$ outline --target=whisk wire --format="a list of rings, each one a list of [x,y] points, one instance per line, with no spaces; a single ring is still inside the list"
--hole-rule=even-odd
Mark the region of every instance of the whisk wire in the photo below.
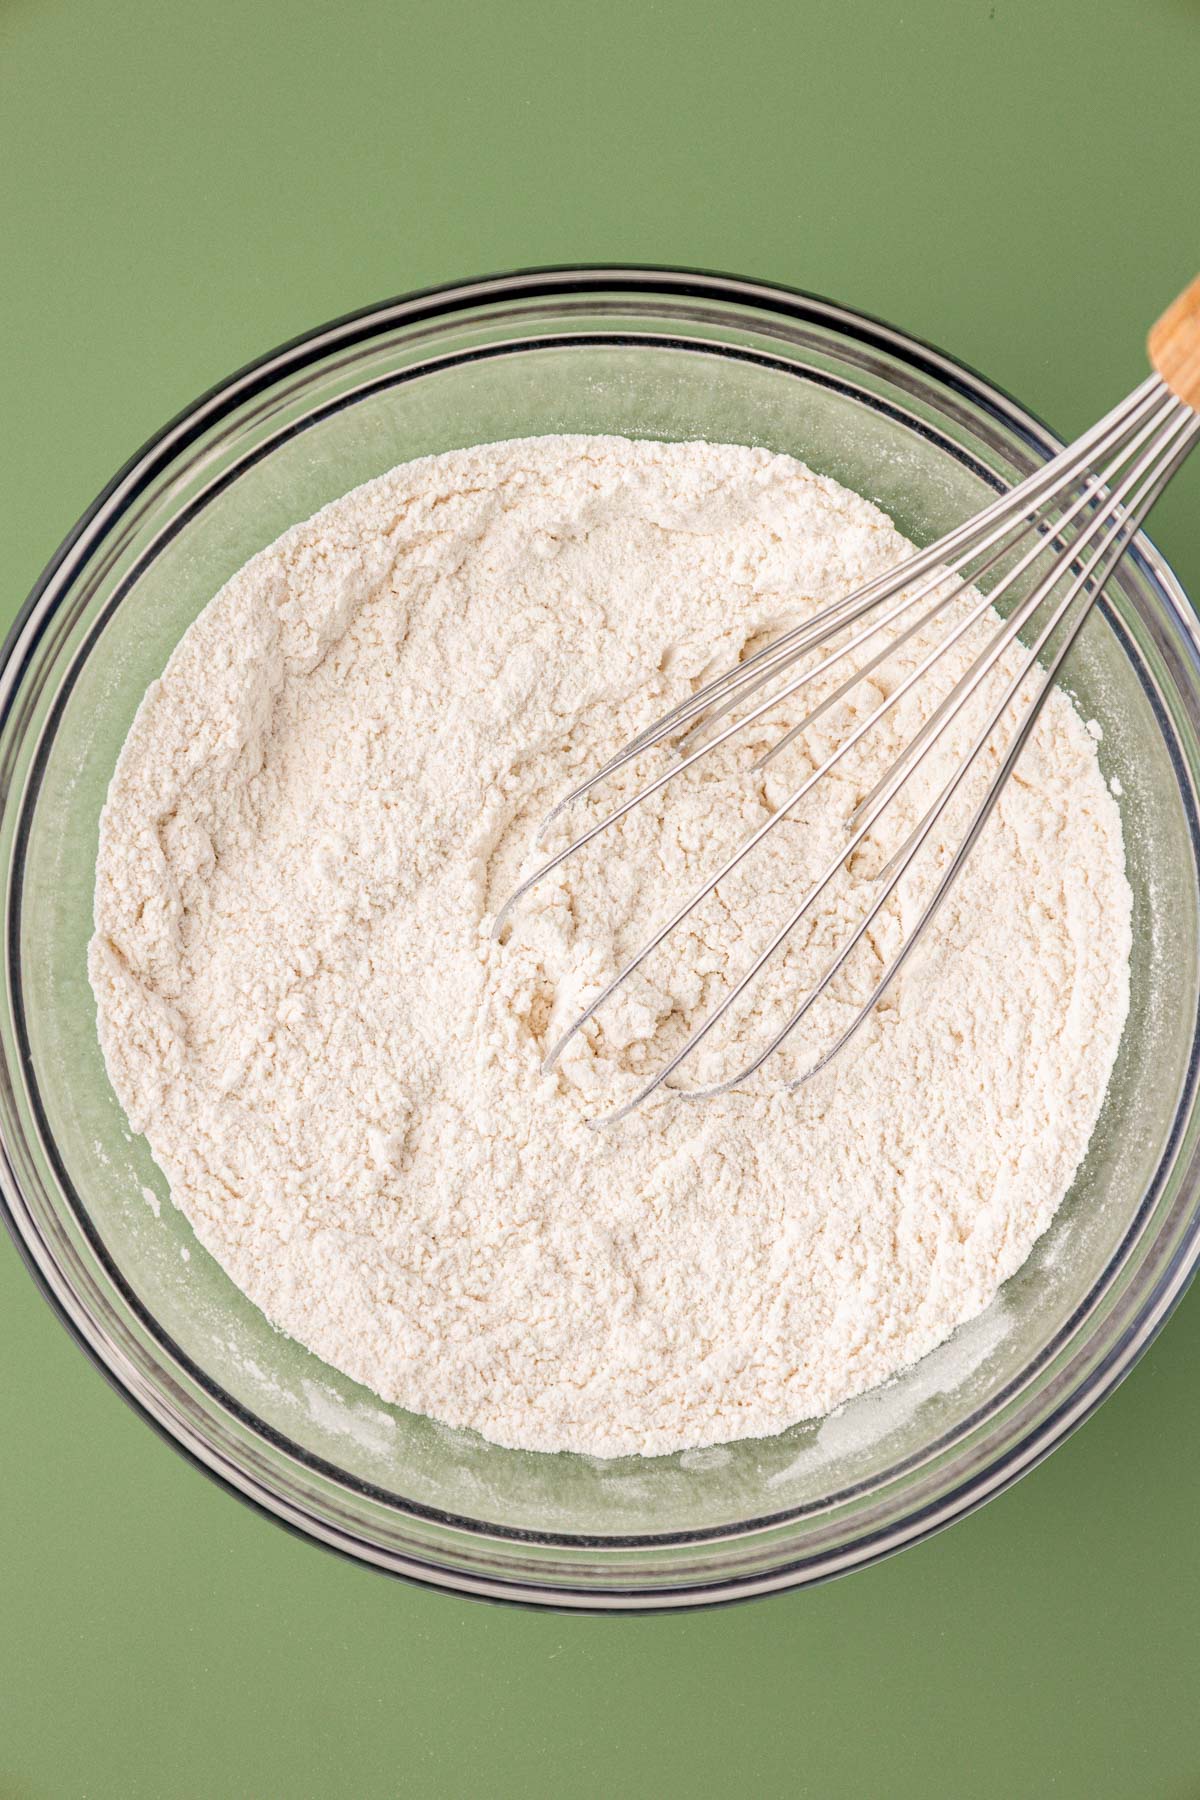
[[[760,771],[966,596],[933,647],[875,705],[645,941],[560,1035],[542,1065],[552,1069],[571,1041],[642,964],[877,726],[1003,601],[1006,608],[994,630],[849,815],[843,840],[787,918],[682,1043],[625,1104],[594,1124],[611,1125],[644,1103],[696,1052],[776,955],[988,681],[1000,672],[1004,687],[931,801],[876,873],[864,912],[827,958],[798,1004],[762,1048],[731,1077],[672,1093],[695,1102],[726,1092],[751,1078],[810,1014],[887,906],[1005,721],[1014,715],[1011,737],[997,745],[985,789],[937,852],[947,859],[919,913],[848,1023],[787,1086],[795,1090],[828,1066],[866,1022],[911,956],[982,832],[1087,618],[1125,549],[1175,470],[1200,437],[1200,281],[1163,318],[1150,337],[1156,371],[1069,447],[943,538],[767,642],[733,667],[709,679],[636,735],[557,804],[541,829],[659,744],[675,739],[671,764],[537,865],[501,907],[492,929],[498,937],[522,898],[566,861],[736,735],[753,727],[850,658],[854,666],[760,753],[752,768]],[[987,594],[977,584],[997,572]]]

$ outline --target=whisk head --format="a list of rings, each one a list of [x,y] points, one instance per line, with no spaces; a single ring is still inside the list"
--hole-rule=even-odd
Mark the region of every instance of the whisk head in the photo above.
[[[1154,374],[1068,449],[963,525],[772,640],[702,686],[637,735],[562,800],[544,823],[543,833],[607,783],[622,785],[658,750],[674,752],[667,766],[643,781],[531,872],[505,902],[492,929],[499,936],[530,889],[715,753],[747,739],[757,746],[750,770],[760,776],[790,748],[815,744],[819,722],[867,696],[866,712],[767,807],[767,813],[651,932],[561,1033],[544,1060],[548,1070],[672,934],[731,877],[743,883],[772,832],[811,815],[814,794],[843,775],[852,756],[882,725],[912,715],[913,728],[865,794],[855,791],[841,830],[791,906],[705,1015],[620,1107],[596,1123],[613,1124],[665,1086],[764,977],[788,966],[789,947],[863,850],[883,860],[868,882],[854,885],[860,904],[817,968],[735,1072],[700,1086],[670,1088],[692,1102],[728,1091],[749,1080],[798,1030],[824,996],[838,997],[839,1023],[786,1085],[796,1088],[830,1065],[877,1009],[959,875],[1030,735],[1070,648],[1129,540],[1200,433],[1200,415]],[[879,964],[866,995],[848,1003],[842,990],[847,965],[866,938]],[[904,646],[915,646],[916,662],[892,682],[882,672]],[[936,879],[919,884],[909,873],[926,848],[937,856]],[[915,704],[941,681],[933,709]]]

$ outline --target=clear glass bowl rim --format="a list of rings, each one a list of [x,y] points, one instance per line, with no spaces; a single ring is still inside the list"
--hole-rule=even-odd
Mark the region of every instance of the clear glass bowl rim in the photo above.
[[[64,539],[29,594],[0,648],[0,731],[8,726],[26,662],[73,584],[136,499],[187,445],[254,396],[339,350],[405,325],[431,322],[490,303],[612,296],[729,302],[794,322],[821,325],[931,377],[993,417],[1040,459],[1048,459],[1063,445],[1035,415],[969,366],[888,323],[805,290],[687,267],[599,264],[538,267],[420,289],[346,314],[283,343],[216,384],[156,432],[111,479]],[[290,1504],[266,1491],[254,1492],[187,1442],[190,1433],[155,1415],[122,1377],[119,1352],[108,1358],[103,1320],[75,1316],[51,1284],[20,1221],[28,1215],[6,1145],[0,1143],[0,1213],[26,1266],[67,1330],[128,1404],[174,1447],[228,1491],[304,1538],[420,1582],[481,1597],[583,1610],[652,1610],[719,1603],[823,1579],[872,1562],[938,1531],[1011,1485],[1083,1423],[1145,1352],[1182,1297],[1200,1261],[1200,1182],[1187,1182],[1188,1223],[1120,1339],[1082,1383],[1068,1391],[1036,1427],[995,1460],[978,1467],[935,1505],[918,1508],[860,1539],[815,1570],[805,1558],[779,1564],[767,1576],[656,1589],[571,1589],[537,1577],[510,1584],[441,1565],[340,1542],[322,1521],[297,1519]],[[557,1544],[590,1551],[733,1538],[788,1523],[790,1513],[743,1521],[727,1530],[673,1533],[634,1540],[514,1531],[472,1520],[438,1515],[438,1523],[483,1537]],[[1175,574],[1141,531],[1126,553],[1164,600],[1200,671],[1200,625]],[[244,1417],[244,1409],[198,1371],[211,1397]],[[18,946],[12,934],[6,949],[10,978],[17,967]],[[289,1444],[288,1453],[317,1467],[301,1446]],[[179,1354],[147,1320],[162,1348]],[[276,1435],[260,1421],[248,1420],[270,1439]],[[1187,1090],[1194,1095],[1196,1046]],[[407,1502],[417,1519],[428,1510]]]

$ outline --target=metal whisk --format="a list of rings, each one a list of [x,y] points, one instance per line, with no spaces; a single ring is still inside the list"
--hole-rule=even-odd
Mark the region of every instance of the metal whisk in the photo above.
[[[970,521],[781,636],[706,684],[636,737],[560,802],[543,827],[643,753],[684,733],[682,752],[671,765],[541,864],[510,896],[492,928],[498,936],[521,898],[542,879],[686,770],[848,658],[849,673],[753,765],[760,769],[905,643],[951,611],[945,636],[632,955],[551,1048],[543,1066],[552,1068],[565,1048],[649,956],[935,665],[1000,602],[1011,600],[1011,611],[850,816],[845,839],[775,934],[681,1046],[604,1125],[625,1116],[667,1082],[729,1012],[812,909],[863,840],[1016,642],[1021,660],[930,805],[879,874],[866,910],[832,954],[784,1023],[735,1075],[714,1085],[671,1090],[693,1101],[727,1091],[750,1078],[800,1025],[888,903],[1011,707],[1020,720],[930,897],[853,1018],[789,1087],[796,1088],[828,1066],[859,1031],[910,956],[961,870],[1016,763],[1067,654],[1125,548],[1200,434],[1200,276],[1159,320],[1148,340],[1154,374],[1073,444]],[[1001,572],[986,596],[971,593],[977,580],[999,567]],[[712,724],[731,714],[737,715],[713,737]],[[702,728],[706,741],[691,749],[687,741]]]

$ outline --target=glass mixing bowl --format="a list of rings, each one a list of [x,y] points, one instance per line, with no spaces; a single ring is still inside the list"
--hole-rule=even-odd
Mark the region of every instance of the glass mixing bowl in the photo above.
[[[85,969],[99,813],[115,759],[140,699],[191,621],[229,575],[286,527],[400,460],[492,439],[563,431],[734,441],[789,452],[875,501],[924,544],[1052,453],[1057,441],[1021,408],[957,363],[874,321],[805,295],[705,274],[603,269],[536,272],[457,286],[382,305],[305,336],[224,382],[163,430],[112,482],[55,557],[8,640],[0,678],[0,829],[7,980],[0,1031],[0,1172],[9,1225],[32,1270],[74,1335],[137,1408],[212,1476],[299,1532],[385,1570],[477,1595],[600,1610],[685,1606],[821,1580],[920,1539],[1005,1487],[1071,1431],[1128,1370],[1177,1302],[1197,1259],[1198,830],[1200,640],[1183,592],[1150,544],[1140,537],[1072,655],[1067,684],[1102,727],[1101,762],[1119,784],[1135,905],[1133,1009],[1088,1159],[1053,1225],[987,1312],[917,1366],[833,1415],[767,1439],[648,1460],[517,1453],[384,1404],[274,1330],[197,1244],[141,1140],[132,1137],[104,1074]]]

